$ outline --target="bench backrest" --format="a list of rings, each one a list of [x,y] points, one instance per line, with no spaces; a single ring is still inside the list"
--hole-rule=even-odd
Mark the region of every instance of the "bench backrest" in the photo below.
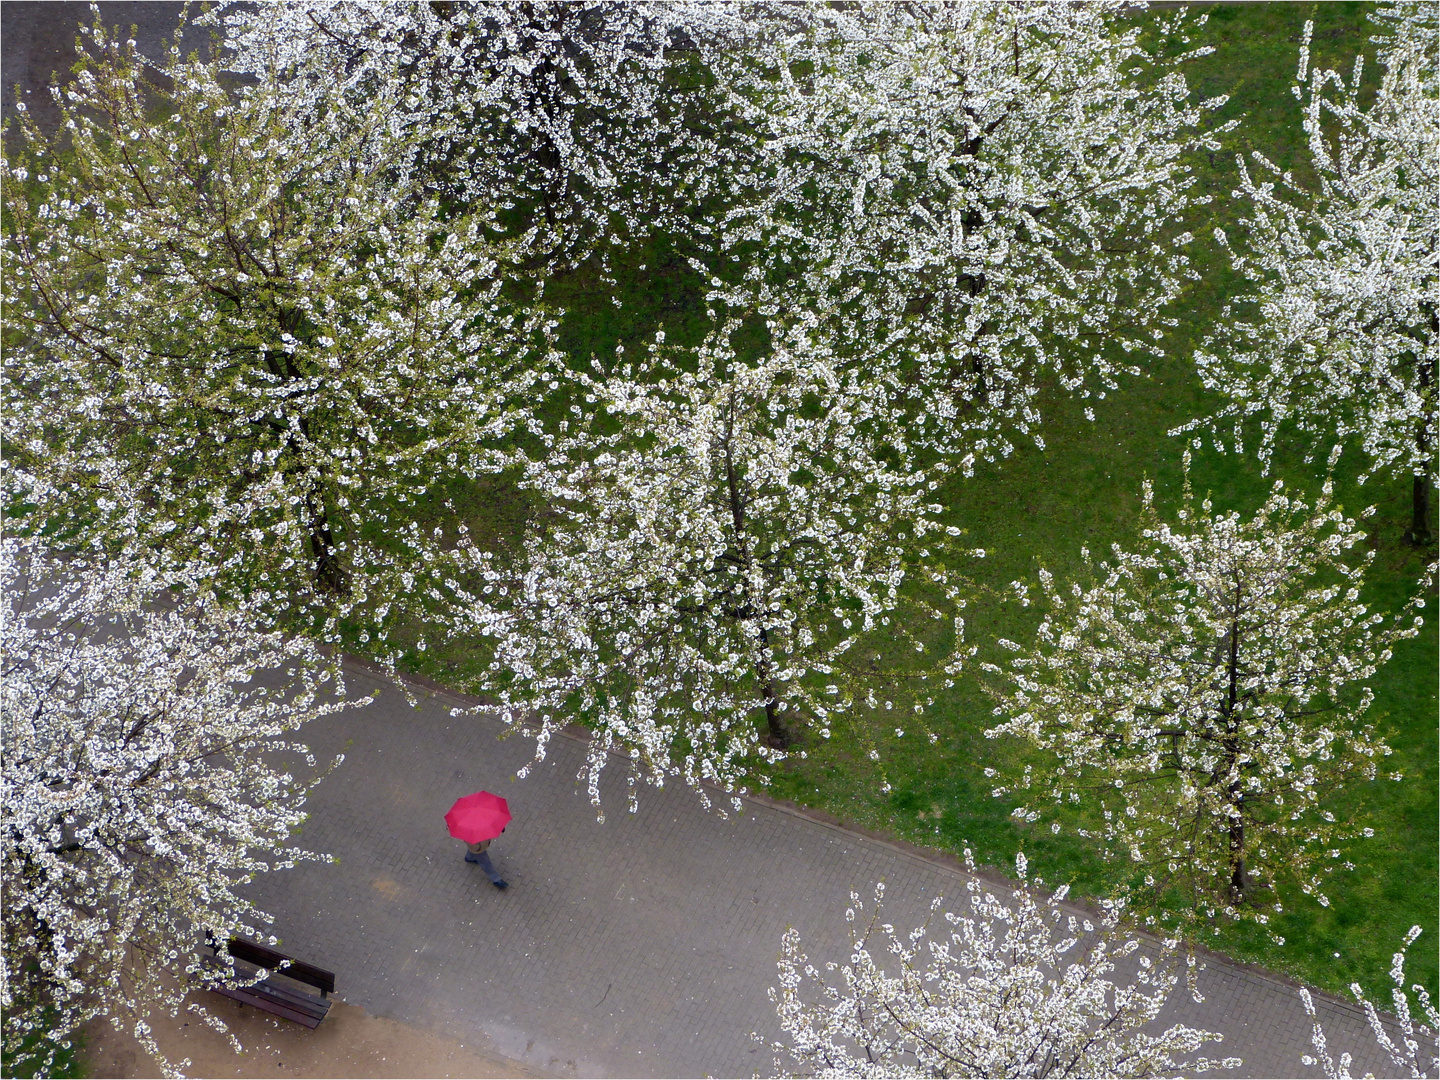
[[[250,963],[316,987],[324,994],[335,993],[335,976],[333,972],[296,960],[270,948],[239,938],[230,938],[228,945],[230,955],[236,959]],[[216,943],[211,938],[209,943],[213,949]]]

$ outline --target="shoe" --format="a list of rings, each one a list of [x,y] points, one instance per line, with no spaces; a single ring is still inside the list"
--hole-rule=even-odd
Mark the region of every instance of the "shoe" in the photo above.
[[[492,883],[498,890],[504,890],[508,888],[508,883],[502,879],[503,880],[496,881]]]
[[[479,860],[477,856],[467,853],[464,857],[465,862],[473,864],[478,864]]]

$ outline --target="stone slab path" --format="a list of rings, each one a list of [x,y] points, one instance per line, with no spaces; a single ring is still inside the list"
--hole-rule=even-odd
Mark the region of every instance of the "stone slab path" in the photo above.
[[[747,1076],[773,1073],[773,1055],[749,1036],[780,1037],[766,989],[774,984],[781,934],[794,924],[816,958],[846,954],[843,912],[852,888],[867,897],[880,879],[887,883],[886,919],[902,927],[916,925],[937,892],[962,909],[965,876],[947,864],[762,803],[748,802],[743,814],[723,820],[684,788],[642,789],[637,815],[625,812],[622,769],[607,770],[601,788],[616,799],[602,826],[575,778],[584,749],[575,739],[555,739],[547,761],[523,781],[513,775],[531,756],[531,745],[485,716],[451,716],[460,699],[433,690],[413,708],[398,688],[355,666],[346,670],[353,692],[380,691],[376,703],[311,724],[304,737],[319,753],[345,753],[345,763],[314,792],[301,844],[339,856],[338,864],[311,863],[266,877],[252,888],[292,955],[336,971],[339,996],[376,1015],[426,1027],[546,1072],[585,1076]],[[1294,988],[1251,969],[1212,960],[1200,978],[1203,1006],[1177,991],[1164,1018],[1225,1032],[1223,1052],[1246,1060],[1238,1075],[1272,1077],[1317,1075],[1300,1063],[1309,1046],[1309,1027]],[[463,846],[448,836],[442,815],[456,797],[484,787],[508,798],[515,820],[491,852],[511,886],[502,894],[462,858]],[[1322,1017],[1333,1048],[1354,1050],[1359,1068],[1387,1075],[1362,1016],[1352,1006],[1321,1000]]]

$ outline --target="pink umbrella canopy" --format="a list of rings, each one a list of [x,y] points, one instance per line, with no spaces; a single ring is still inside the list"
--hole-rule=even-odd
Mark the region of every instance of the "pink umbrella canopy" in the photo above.
[[[468,843],[475,843],[497,837],[512,818],[505,799],[488,791],[480,791],[458,799],[444,817],[452,836]]]

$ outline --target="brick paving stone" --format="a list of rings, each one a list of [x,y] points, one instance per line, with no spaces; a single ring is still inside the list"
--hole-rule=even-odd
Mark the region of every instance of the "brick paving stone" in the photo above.
[[[346,753],[345,763],[312,795],[301,844],[339,856],[336,864],[311,863],[261,879],[250,888],[292,954],[336,971],[339,996],[376,1014],[434,1029],[556,1074],[594,1076],[748,1076],[773,1072],[772,1054],[749,1036],[780,1037],[766,989],[774,983],[781,934],[794,924],[813,957],[848,954],[843,913],[852,889],[869,898],[876,880],[886,880],[886,919],[904,928],[919,923],[937,893],[956,911],[965,904],[964,873],[906,850],[754,800],[729,820],[704,810],[685,785],[641,790],[639,813],[625,813],[622,770],[607,772],[601,788],[618,802],[600,825],[575,775],[584,757],[580,742],[558,737],[544,763],[522,782],[513,774],[531,758],[529,742],[502,738],[503,725],[483,716],[451,716],[457,700],[435,691],[412,708],[399,690],[354,667],[346,675],[354,692],[381,691],[374,704],[308,725],[305,738],[319,754]],[[1292,985],[1213,957],[1199,977],[1202,1005],[1177,989],[1159,1023],[1183,1022],[1224,1032],[1222,1052],[1246,1059],[1239,1076],[1305,1076],[1300,1058],[1309,1048],[1309,1026]],[[456,797],[483,787],[507,797],[515,819],[491,854],[512,888],[502,894],[462,858],[463,846],[448,836],[442,815]],[[1332,1047],[1353,1049],[1358,1072],[1389,1075],[1359,1010],[1321,996],[1318,1004]]]

